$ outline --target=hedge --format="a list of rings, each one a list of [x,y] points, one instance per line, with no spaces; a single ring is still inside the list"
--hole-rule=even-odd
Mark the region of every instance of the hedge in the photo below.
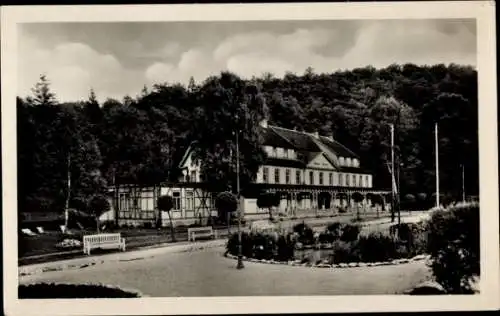
[[[62,299],[67,298],[137,298],[141,296],[140,294],[102,285],[84,284],[66,284],[44,283],[36,283],[38,284],[19,285],[18,290],[18,295],[19,299],[53,299],[58,298]]]

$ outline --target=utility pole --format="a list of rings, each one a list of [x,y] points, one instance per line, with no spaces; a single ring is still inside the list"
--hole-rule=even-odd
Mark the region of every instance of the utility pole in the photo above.
[[[68,154],[67,159],[67,194],[65,204],[65,230],[69,229],[68,228],[69,216],[69,205],[71,186],[71,173],[70,169],[71,163],[70,154]]]
[[[396,187],[395,189],[396,182],[395,184],[394,165],[394,124],[390,123],[391,139],[391,175],[392,189],[392,193],[391,218],[391,222],[394,222],[395,212],[395,205],[396,207],[395,199],[396,195],[395,194]]]
[[[438,138],[438,123],[435,123],[435,154],[436,182],[436,207],[439,208],[440,204],[440,200],[439,193],[440,195],[439,188],[439,157]]]
[[[465,179],[464,164],[461,165],[462,173],[462,201],[465,202],[465,196],[466,198],[465,189]]]
[[[242,240],[241,217],[241,213],[240,180],[240,172],[239,149],[239,118],[240,117],[236,116],[237,125],[236,136],[236,172],[237,180],[236,178],[237,184],[236,182],[237,188],[237,198],[238,202],[237,206],[238,222],[238,256],[237,269],[243,269],[244,267],[242,257]]]

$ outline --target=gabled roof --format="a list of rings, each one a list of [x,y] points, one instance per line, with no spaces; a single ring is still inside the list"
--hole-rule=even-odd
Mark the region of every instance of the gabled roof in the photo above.
[[[292,144],[295,150],[299,151],[316,152],[321,152],[320,148],[319,148],[311,138],[313,136],[304,132],[296,131],[274,126],[269,125],[268,128],[272,130],[279,135],[288,141],[288,143]]]
[[[359,156],[355,153],[340,143],[333,139],[324,136],[320,136],[319,139],[321,142],[327,146],[339,156],[342,157],[350,157],[359,158]]]

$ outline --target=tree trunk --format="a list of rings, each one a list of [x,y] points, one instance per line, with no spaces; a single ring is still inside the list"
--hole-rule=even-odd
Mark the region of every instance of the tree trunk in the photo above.
[[[172,242],[176,242],[174,229],[173,225],[171,215],[169,211],[168,213],[170,225],[171,234],[172,238]],[[161,219],[161,216],[160,217]]]
[[[231,234],[230,229],[230,217],[231,213],[230,212],[226,212],[226,220],[227,224],[228,238],[229,238]]]
[[[100,223],[99,216],[96,216],[96,227],[97,225],[96,229],[98,235],[100,232]]]

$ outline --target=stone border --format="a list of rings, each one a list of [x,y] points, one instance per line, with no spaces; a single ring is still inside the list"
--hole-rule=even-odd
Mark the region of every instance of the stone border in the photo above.
[[[160,247],[145,249],[140,249],[129,252],[122,252],[74,259],[22,266],[18,267],[18,277],[24,277],[47,272],[80,269],[101,264],[116,262],[126,262],[150,258],[167,253],[176,253],[197,251],[205,249],[221,247],[226,245],[226,240],[212,240],[212,241],[175,245],[170,245],[166,247]]]
[[[249,258],[243,257],[244,262],[245,261],[257,263],[273,264],[294,266],[298,266],[314,268],[344,268],[367,267],[384,266],[393,265],[397,265],[415,262],[426,260],[427,262],[430,258],[430,255],[418,255],[414,257],[407,259],[397,259],[389,261],[383,262],[357,262],[347,263],[333,264],[321,263],[317,264],[305,263],[301,263],[299,260],[284,262],[272,260]],[[227,253],[224,256],[231,259],[237,259],[237,256]]]

